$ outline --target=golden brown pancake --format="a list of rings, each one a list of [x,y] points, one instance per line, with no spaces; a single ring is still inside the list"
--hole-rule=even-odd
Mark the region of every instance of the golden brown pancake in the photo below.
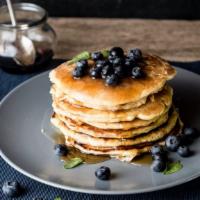
[[[90,125],[84,124],[79,124],[75,121],[61,115],[55,114],[54,117],[57,118],[63,122],[64,122],[67,127],[72,130],[78,132],[86,134],[94,137],[107,138],[131,138],[139,135],[144,134],[160,126],[165,123],[168,119],[168,113],[167,113],[163,115],[156,121],[147,126],[135,128],[128,130],[116,130],[102,129],[96,128]]]
[[[165,124],[147,133],[137,137],[129,139],[123,139],[103,138],[98,138],[74,131],[73,131],[66,126],[60,119],[56,118],[52,118],[51,120],[54,125],[58,128],[59,128],[62,133],[66,136],[71,138],[75,141],[80,144],[84,144],[92,146],[101,147],[112,147],[112,148],[120,146],[135,146],[151,142],[154,142],[160,140],[170,133],[175,126],[178,118],[178,113],[174,110],[168,120]]]
[[[121,105],[125,104],[139,101],[139,100],[148,96],[161,90],[165,84],[167,80],[172,79],[176,73],[175,69],[170,66],[167,62],[160,58],[156,56],[148,55],[143,56],[143,61],[145,64],[142,69],[146,75],[145,78],[137,79],[130,78],[123,79],[121,83],[117,87],[106,86],[102,79],[92,79],[88,75],[80,79],[74,79],[72,76],[72,72],[75,66],[75,64],[70,65],[66,63],[61,64],[60,66],[50,72],[50,78],[51,82],[55,84],[59,88],[66,94],[70,95],[70,97],[80,102],[87,103],[90,108],[99,106],[101,108],[102,106],[108,110],[112,107],[117,105]],[[94,65],[94,61],[89,60],[89,65],[92,66]]]
[[[100,155],[109,155],[122,161],[125,161],[130,162],[136,157],[142,154],[149,152],[151,148],[154,143],[150,144],[148,144],[145,146],[140,147],[130,146],[127,150],[127,146],[123,147],[109,148],[104,148],[104,149],[87,145],[84,145],[76,143],[74,140],[68,137],[66,137],[66,144],[70,146],[72,146],[78,149],[82,152],[87,154]],[[181,133],[183,125],[180,119],[177,122],[176,126],[174,128],[169,134],[173,135],[177,135]],[[163,145],[164,145],[164,138],[161,140],[157,141],[158,144]]]
[[[172,103],[172,94],[173,92],[171,87],[167,86],[163,88],[163,90],[157,93],[152,97],[154,98],[149,98],[145,104],[137,108],[126,110],[114,111],[116,112],[105,110],[97,110],[84,107],[78,107],[71,104],[65,101],[56,101],[56,99],[54,99],[53,104],[52,104],[55,111],[56,112],[62,115],[66,116],[70,118],[79,120],[83,122],[89,121],[94,122],[115,122],[128,121],[132,121],[137,118],[139,119],[146,120],[150,120],[165,113],[170,107]]]

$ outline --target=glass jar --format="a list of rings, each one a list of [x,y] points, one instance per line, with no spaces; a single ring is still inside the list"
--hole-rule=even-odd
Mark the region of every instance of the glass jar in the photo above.
[[[51,27],[47,22],[47,13],[44,9],[37,5],[29,3],[18,3],[13,5],[13,7],[15,12],[17,24],[16,26],[12,26],[7,6],[0,7],[0,67],[5,70],[12,73],[25,73],[35,71],[42,68],[46,67],[49,61],[52,59],[56,41],[56,35],[54,31]],[[22,55],[27,52],[20,51],[20,49],[22,39],[28,41],[34,51],[31,64],[28,64],[31,62],[25,60],[25,62],[19,62],[19,53],[21,57]],[[27,50],[27,44],[25,49]]]

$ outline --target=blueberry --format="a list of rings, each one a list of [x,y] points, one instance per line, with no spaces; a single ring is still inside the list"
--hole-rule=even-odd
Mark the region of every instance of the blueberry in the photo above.
[[[162,146],[157,144],[153,146],[152,145],[151,152],[152,155],[164,154],[164,150]]]
[[[77,68],[84,68],[88,67],[88,63],[87,60],[81,60],[77,62],[76,65]]]
[[[177,152],[181,157],[187,157],[191,155],[191,151],[190,150],[187,146],[182,145],[178,147]]]
[[[183,130],[183,134],[187,137],[191,139],[194,139],[198,137],[199,135],[198,131],[196,131],[198,130],[189,126],[186,126]]]
[[[112,74],[112,75],[106,77],[105,81],[107,85],[114,86],[118,84],[119,82],[119,78],[116,74]]]
[[[143,75],[143,72],[141,68],[136,66],[137,67],[133,67],[132,72],[132,78],[139,78],[143,77],[144,73]]]
[[[57,144],[54,146],[55,154],[59,156],[63,156],[67,155],[68,151],[68,150],[65,144]]]
[[[95,171],[95,176],[101,180],[109,180],[111,176],[111,172],[109,168],[105,166],[102,166]]]
[[[124,73],[123,68],[122,66],[118,66],[114,68],[114,73],[118,75],[119,77],[123,77]]]
[[[108,56],[108,60],[110,63],[114,63],[113,62],[115,58],[116,57],[114,57],[110,55]]]
[[[92,59],[95,61],[103,59],[103,56],[101,52],[95,52],[91,54]]]
[[[175,151],[177,150],[181,142],[180,137],[172,135],[171,135],[167,137],[165,141],[166,148],[170,151],[174,152]]]
[[[167,156],[164,152],[163,154],[153,154],[152,157],[153,160],[157,160],[166,161],[167,160]]]
[[[137,61],[141,59],[142,57],[142,53],[140,49],[136,48],[135,49],[131,49],[128,54],[128,57],[132,59],[133,61]]]
[[[89,74],[90,72],[90,76],[95,79],[96,78],[100,78],[101,77],[101,73],[102,69],[101,67],[93,67],[95,68],[91,68]]]
[[[166,162],[162,161],[164,160],[156,159],[158,160],[155,160],[152,162],[151,169],[156,172],[161,172],[165,170],[166,166]]]
[[[109,55],[114,58],[119,57],[123,57],[124,56],[124,52],[122,48],[118,47],[114,47],[110,50]]]
[[[75,67],[72,73],[72,74],[74,78],[78,78],[83,77],[85,73],[84,74],[84,69],[82,68]]]
[[[124,59],[119,57],[118,57],[114,59],[112,63],[114,67],[115,66],[122,66],[124,63]]]
[[[109,75],[113,74],[114,71],[112,66],[109,64],[108,64],[104,66],[101,72],[101,77],[104,79]]]
[[[107,60],[98,60],[96,63],[96,65],[97,69],[98,67],[102,68],[107,65],[109,64]]]
[[[16,181],[6,181],[8,182],[4,182],[2,189],[3,192],[6,196],[11,197],[15,197],[19,196],[22,192],[22,188],[18,182]]]

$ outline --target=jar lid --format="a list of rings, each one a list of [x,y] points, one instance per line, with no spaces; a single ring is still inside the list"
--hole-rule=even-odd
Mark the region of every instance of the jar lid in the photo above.
[[[15,27],[11,24],[7,6],[5,5],[1,7],[0,8],[0,28],[4,28],[15,29],[24,30],[34,26],[36,26],[46,21],[48,16],[46,10],[39,6],[35,4],[29,3],[16,3],[12,5],[15,11],[16,17],[18,23]],[[23,16],[25,20],[26,18],[26,21],[23,21]]]

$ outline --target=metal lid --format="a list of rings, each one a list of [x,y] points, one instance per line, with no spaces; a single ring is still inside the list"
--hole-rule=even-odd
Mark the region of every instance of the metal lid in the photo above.
[[[47,12],[41,7],[35,4],[29,3],[16,3],[12,5],[14,6],[13,7],[16,12],[19,11],[29,11],[37,13],[39,17],[38,19],[32,19],[30,22],[17,24],[17,26],[12,26],[12,24],[2,23],[0,23],[0,28],[4,28],[15,29],[24,30],[34,26],[36,26],[46,21],[48,16]],[[4,6],[0,7],[0,13],[2,14],[6,12],[8,12],[8,10],[7,6]]]

